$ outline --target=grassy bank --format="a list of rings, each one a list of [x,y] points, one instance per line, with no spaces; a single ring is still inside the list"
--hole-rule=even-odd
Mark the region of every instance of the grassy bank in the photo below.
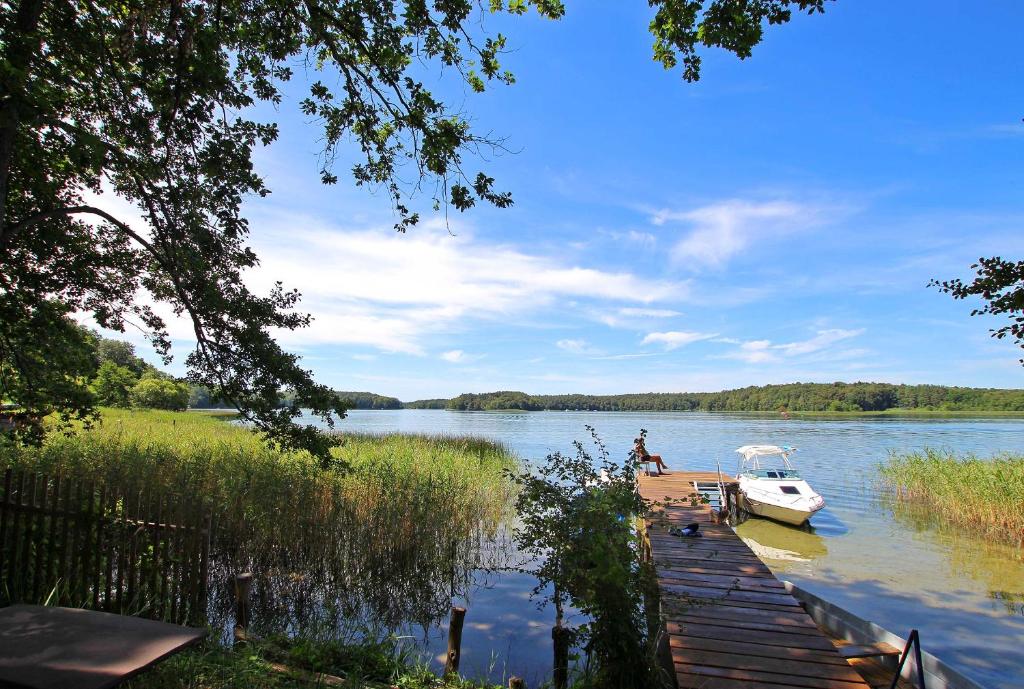
[[[390,625],[406,622],[428,623],[444,615],[470,568],[477,564],[477,545],[497,530],[510,510],[512,491],[501,472],[517,461],[504,447],[485,440],[463,437],[349,434],[336,453],[352,470],[324,469],[307,453],[274,451],[248,430],[204,414],[109,409],[97,427],[69,437],[53,434],[41,449],[0,445],[0,466],[6,464],[85,477],[204,500],[214,511],[218,524],[213,550],[213,614],[230,615],[231,605],[223,581],[237,571],[253,571],[257,589],[256,617],[267,630],[339,624],[339,620],[362,616]]]
[[[969,456],[960,456],[950,452],[926,449],[922,452],[892,455],[880,468],[883,481],[894,490],[895,499],[926,508],[945,521],[963,526],[991,538],[1012,543],[1024,543],[1024,456],[1007,454],[985,459]]]
[[[490,685],[465,680],[455,675],[442,678],[435,674],[397,639],[391,636],[378,639],[318,641],[277,637],[233,648],[210,642],[179,654],[126,684],[126,689],[292,689],[307,689],[332,686],[332,680],[324,678],[320,674],[342,679],[347,687],[415,689],[488,689]]]

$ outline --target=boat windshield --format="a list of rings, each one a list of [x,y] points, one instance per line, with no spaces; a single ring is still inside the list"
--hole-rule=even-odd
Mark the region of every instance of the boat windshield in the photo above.
[[[794,469],[779,468],[777,469],[749,469],[743,472],[743,474],[755,478],[783,480],[797,480],[801,479],[800,473]]]

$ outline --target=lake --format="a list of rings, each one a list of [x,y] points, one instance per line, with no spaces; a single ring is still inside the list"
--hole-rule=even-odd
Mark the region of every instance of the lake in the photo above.
[[[968,531],[935,525],[927,516],[893,507],[878,491],[876,466],[892,451],[913,451],[929,446],[985,456],[1002,451],[1024,452],[1024,418],[833,417],[780,419],[773,416],[722,413],[656,412],[455,412],[436,410],[355,411],[338,428],[343,431],[473,434],[503,442],[525,460],[537,460],[554,451],[573,452],[573,440],[589,440],[586,424],[595,427],[614,459],[625,459],[640,428],[648,429],[648,450],[663,456],[671,469],[714,470],[720,461],[723,472],[735,475],[739,445],[758,443],[797,446],[794,464],[829,504],[813,520],[813,531],[802,531],[754,518],[738,527],[738,531],[778,575],[900,635],[919,628],[924,648],[987,686],[1002,689],[1024,686],[1024,562],[1020,548],[982,542]],[[481,572],[465,594],[467,612],[463,662],[465,674],[485,674],[497,680],[509,674],[522,674],[533,687],[550,672],[552,612],[538,610],[529,599],[533,578],[516,572]],[[445,624],[414,632],[432,656],[444,653]]]

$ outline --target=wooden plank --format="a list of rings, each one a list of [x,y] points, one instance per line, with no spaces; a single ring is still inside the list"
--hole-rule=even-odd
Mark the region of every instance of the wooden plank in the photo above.
[[[670,566],[658,569],[658,578],[686,581],[702,582],[702,585],[708,586],[732,588],[736,584],[752,590],[759,589],[785,591],[785,585],[776,579],[765,577],[751,577],[738,575],[714,574],[707,572],[695,573],[688,569],[677,569]]]
[[[58,524],[61,520],[60,515],[60,505],[62,482],[61,477],[58,473],[54,477],[51,502],[54,515],[51,516],[46,558],[46,563],[44,575],[49,586],[59,588],[57,564],[57,546]],[[59,602],[59,589],[54,600]]]
[[[840,656],[847,659],[892,656],[900,656],[903,650],[884,642],[877,643],[860,645],[856,644],[850,644],[841,646],[837,649]]]
[[[747,589],[742,587],[725,588],[692,584],[684,581],[659,577],[658,581],[664,590],[677,591],[692,597],[700,597],[723,601],[737,601],[768,604],[797,608],[800,606],[792,596],[785,592],[772,591],[768,592]]]
[[[45,559],[48,507],[50,492],[50,483],[48,474],[43,474],[41,484],[41,512],[38,518],[38,524],[35,547],[35,562],[33,569],[32,603],[42,602],[43,588],[47,582],[47,578],[44,569],[46,563]]]
[[[743,576],[774,579],[769,569],[763,565],[744,565],[736,566],[717,564],[713,562],[696,563],[692,560],[687,560],[664,557],[654,558],[654,563],[659,569],[663,568],[678,571],[684,571],[695,574],[705,573],[723,575],[728,575],[737,572]]]
[[[81,520],[83,541],[79,547],[81,554],[80,576],[77,582],[79,591],[78,600],[80,605],[85,606],[90,598],[89,593],[92,576],[92,558],[96,547],[96,536],[94,532],[95,488],[95,482],[90,481],[86,489],[85,506],[85,512]]]
[[[71,512],[72,481],[68,480],[64,485],[63,512],[61,530],[61,538],[60,555],[57,570],[57,579],[61,588],[58,600],[63,604],[69,603],[70,593],[68,585],[67,570],[69,547]]]
[[[807,689],[807,687],[787,682],[786,678],[776,677],[777,681],[769,681],[720,677],[706,674],[693,674],[686,672],[678,672],[676,676],[678,689]],[[854,689],[853,685],[849,685],[849,689]],[[863,687],[857,687],[857,689],[863,689]]]
[[[681,635],[670,635],[669,643],[672,648],[684,649],[688,651],[708,651],[755,657],[823,664],[849,668],[848,662],[833,649],[809,649],[790,646],[768,645],[757,642],[734,640],[711,639]]]
[[[749,630],[753,631],[776,632],[788,635],[807,635],[824,638],[819,629],[812,624],[784,619],[768,620],[750,617],[742,608],[733,608],[734,612],[742,613],[738,618],[730,618],[723,615],[723,608],[714,608],[715,615],[710,617],[699,614],[705,610],[696,611],[692,614],[682,614],[670,617],[669,621],[673,623],[686,624],[703,624],[707,626],[726,628],[733,631]]]
[[[863,682],[859,675],[846,663],[841,666],[771,658],[746,656],[719,652],[673,648],[671,650],[672,658],[678,662],[707,666],[749,671],[769,672],[790,677],[803,677],[836,680],[854,683]]]
[[[683,662],[678,662],[675,667],[678,677],[679,673],[704,677],[715,677],[727,680],[755,681],[811,689],[869,689],[868,685],[862,680],[854,681],[848,681],[829,678],[811,677],[792,675],[785,673],[778,673],[703,665]]]
[[[102,586],[102,573],[106,550],[105,536],[106,484],[101,487],[98,501],[95,522],[96,535],[95,540],[96,558],[90,569],[92,594],[92,609],[99,609],[99,603]]]
[[[792,628],[762,626],[758,629],[736,628],[723,625],[710,624],[701,618],[697,621],[687,619],[666,622],[666,631],[670,634],[710,639],[720,639],[726,641],[756,642],[762,644],[821,650],[830,650],[833,644],[819,634],[807,633],[793,633]]]
[[[7,573],[10,566],[7,555],[7,524],[12,515],[11,484],[14,477],[14,470],[8,466],[3,475],[3,496],[0,500],[0,579],[4,582],[9,582],[10,578]]]
[[[105,555],[104,588],[104,596],[103,609],[107,611],[113,611],[112,585],[114,573],[113,565],[117,548],[117,522],[116,518],[117,490],[110,490],[107,499],[105,510],[105,539],[107,543]]]

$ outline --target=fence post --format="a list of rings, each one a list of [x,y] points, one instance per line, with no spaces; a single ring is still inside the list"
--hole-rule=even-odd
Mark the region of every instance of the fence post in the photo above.
[[[569,631],[568,629],[559,624],[552,628],[552,635],[554,651],[553,680],[553,685],[555,689],[566,689],[568,682]]]
[[[247,640],[247,630],[250,620],[249,602],[251,593],[252,579],[252,573],[241,573],[235,576],[234,581],[236,604],[236,623],[234,631],[235,642]]]
[[[447,657],[444,674],[447,675],[458,671],[461,657],[461,644],[463,625],[466,612],[466,609],[462,607],[452,607],[451,614],[448,637],[448,648]]]

